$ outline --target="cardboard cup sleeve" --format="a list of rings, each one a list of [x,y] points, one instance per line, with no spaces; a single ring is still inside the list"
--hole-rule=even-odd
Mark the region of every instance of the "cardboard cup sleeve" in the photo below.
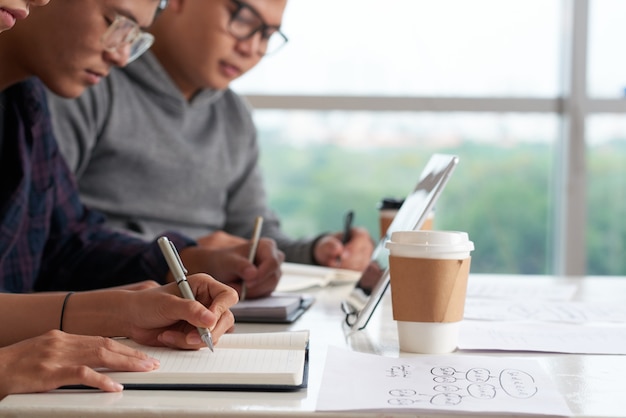
[[[393,318],[398,321],[421,322],[456,322],[462,320],[463,316],[471,257],[460,260],[416,258],[390,256],[390,280],[392,296]]]

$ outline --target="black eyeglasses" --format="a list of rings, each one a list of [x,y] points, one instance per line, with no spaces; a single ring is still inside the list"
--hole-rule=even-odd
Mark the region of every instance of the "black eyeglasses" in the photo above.
[[[110,52],[119,52],[130,45],[129,55],[127,59],[127,64],[133,61],[150,48],[154,41],[154,36],[141,30],[138,23],[122,15],[116,15],[115,19],[110,24],[106,31],[101,38],[104,49]]]
[[[167,7],[169,0],[159,0],[159,3],[156,11],[155,16],[157,16]]]
[[[263,55],[274,53],[284,45],[289,39],[280,31],[280,27],[276,26],[267,25],[258,12],[246,3],[236,0],[230,0],[236,5],[236,9],[232,12],[228,28],[230,34],[237,39],[241,41],[247,40],[260,31],[261,37],[261,41],[259,45],[258,54]]]

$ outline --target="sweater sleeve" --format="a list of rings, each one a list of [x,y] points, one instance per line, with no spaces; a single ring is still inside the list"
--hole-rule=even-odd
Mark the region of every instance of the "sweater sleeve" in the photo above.
[[[282,230],[279,218],[273,210],[269,207],[263,178],[259,162],[259,147],[256,130],[251,114],[251,109],[248,103],[237,95],[230,92],[224,99],[227,103],[229,126],[237,126],[237,131],[240,136],[236,141],[231,139],[232,153],[238,154],[238,159],[242,161],[242,166],[239,177],[233,179],[227,192],[226,218],[225,231],[245,238],[252,234],[255,218],[259,215],[264,217],[262,235],[275,240],[279,249],[284,252],[286,261],[307,264],[315,264],[312,254],[316,238],[293,239]]]

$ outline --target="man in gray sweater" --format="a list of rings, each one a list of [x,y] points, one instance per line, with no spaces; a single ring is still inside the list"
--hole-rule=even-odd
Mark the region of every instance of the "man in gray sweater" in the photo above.
[[[352,228],[350,241],[343,246],[341,232],[321,235],[311,239],[293,239],[281,231],[278,218],[268,207],[258,160],[259,150],[250,108],[244,100],[228,88],[229,83],[255,66],[270,48],[287,40],[279,29],[287,0],[250,0],[246,3],[234,0],[172,0],[151,30],[156,39],[152,51],[122,70],[112,72],[110,77],[74,101],[51,96],[50,104],[59,143],[69,165],[76,173],[82,198],[86,204],[105,213],[110,223],[152,238],[167,229],[174,229],[197,239],[199,243],[229,245],[250,237],[256,216],[264,216],[262,236],[274,239],[288,261],[363,270],[369,261],[373,247],[372,241],[365,228]]]

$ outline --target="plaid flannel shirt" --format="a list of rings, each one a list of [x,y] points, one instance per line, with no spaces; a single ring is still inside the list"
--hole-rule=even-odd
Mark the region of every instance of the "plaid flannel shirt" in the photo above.
[[[0,291],[18,293],[49,290],[83,290],[108,287],[151,279],[163,283],[168,269],[155,241],[149,243],[123,232],[110,229],[103,224],[104,218],[100,213],[90,210],[81,204],[74,178],[59,151],[53,134],[43,86],[39,80],[32,79],[14,85],[0,93],[4,96],[0,129],[0,269]],[[194,245],[193,241],[175,233],[167,233],[179,248]]]

